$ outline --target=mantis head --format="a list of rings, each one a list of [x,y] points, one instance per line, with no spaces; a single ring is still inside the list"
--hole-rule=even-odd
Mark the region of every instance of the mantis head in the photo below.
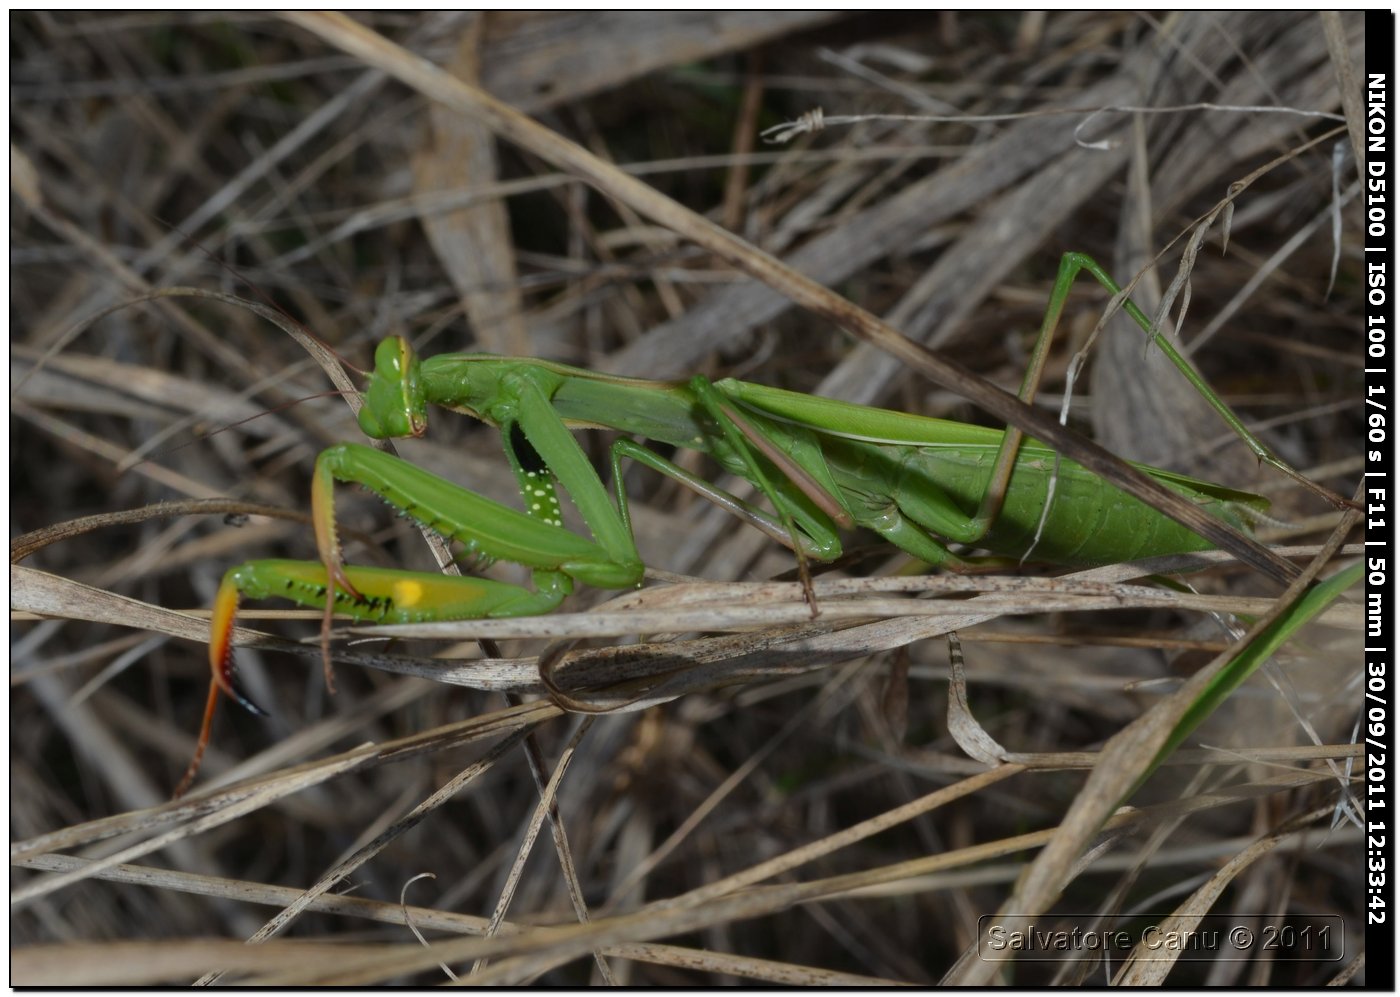
[[[403,337],[391,336],[382,341],[376,349],[375,364],[358,418],[362,430],[367,436],[377,439],[421,436],[427,428],[427,401],[420,382],[420,361],[410,344]]]

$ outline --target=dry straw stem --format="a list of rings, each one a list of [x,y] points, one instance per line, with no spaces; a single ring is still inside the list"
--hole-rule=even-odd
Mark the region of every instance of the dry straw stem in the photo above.
[[[91,863],[46,851],[50,848],[68,847],[108,835],[157,826],[141,821],[141,815],[127,815],[117,824],[106,822],[92,834],[34,843],[15,851],[12,860],[30,869],[66,872],[71,877],[96,876],[118,882],[138,883],[280,907],[296,902],[312,909],[398,924],[410,917],[426,928],[471,934],[487,932],[489,920],[417,907],[408,913],[400,906],[323,893],[308,899],[287,888],[206,877],[112,862]],[[816,842],[692,892],[680,900],[653,906],[654,911],[679,904],[694,905],[794,870],[825,855],[867,839],[910,818],[1012,776],[1021,767],[1061,767],[1094,764],[1096,755],[1073,758],[1025,758],[1024,762],[978,776]],[[1289,764],[1311,759],[1360,757],[1359,745],[1340,745],[1315,748],[1239,752],[1236,761]],[[938,874],[926,863],[918,878],[873,877],[872,882],[904,883],[903,890],[935,888],[951,880],[946,875],[938,882],[927,881]],[[974,854],[957,853],[940,857],[935,864],[943,868],[967,867],[987,856],[980,848]],[[138,979],[147,983],[164,979],[165,965],[153,964]],[[1012,850],[1034,846],[1047,838],[1040,833],[1013,840]],[[1183,752],[1173,764],[1197,765],[1209,752]],[[891,891],[868,885],[854,887],[851,892],[869,896],[888,895]],[[1267,838],[1270,848],[1294,836],[1297,829],[1286,829]],[[188,803],[165,809],[172,811],[206,809],[209,805]],[[1218,805],[1222,801],[1199,798],[1191,803],[1192,808]],[[1006,879],[1015,873],[1010,866],[990,878]],[[61,985],[62,978],[50,975],[42,979],[50,985]],[[1182,816],[1187,809],[1168,807],[1162,812]],[[76,981],[93,983],[99,977],[78,975]],[[524,930],[521,925],[507,925],[508,932]],[[1158,861],[1173,861],[1169,855],[1160,855]]]
[[[1278,830],[1263,837],[1235,856],[1205,884],[1197,890],[1161,924],[1161,930],[1169,936],[1192,933],[1218,901],[1226,888],[1246,869],[1288,842],[1296,829],[1329,816],[1328,808],[1320,808],[1310,813],[1299,815]],[[1180,955],[1180,951],[1168,953],[1166,957],[1154,952],[1143,942],[1136,946],[1112,982],[1118,986],[1148,986],[1161,985]]]
[[[674,675],[678,681],[656,688],[633,708],[728,684],[822,669],[842,659],[905,645],[1007,616],[1152,608],[1260,617],[1276,607],[1275,600],[1194,594],[1094,580],[937,576],[819,581],[814,586],[823,607],[821,622],[812,624],[796,583],[693,585],[650,591],[644,600],[658,608],[630,608],[641,596],[621,596],[617,610],[538,617],[349,629],[378,638],[500,639],[535,638],[559,640],[694,631],[738,631],[735,637],[659,642],[577,652],[560,671],[572,689],[586,683],[603,687]],[[203,615],[177,613],[15,564],[11,569],[12,609],[30,614],[131,626],[196,641],[208,637]],[[454,667],[440,660],[336,651],[335,660],[485,690],[540,693],[539,674],[533,663],[476,662]],[[316,656],[320,649],[244,628],[235,629],[235,644]],[[1360,606],[1336,606],[1324,612],[1318,620],[1359,634],[1362,623]],[[896,591],[972,595],[954,600],[857,598],[862,594]],[[268,617],[317,619],[315,612],[279,612]]]
[[[898,359],[839,330],[887,325],[1014,391],[1061,252],[1083,249],[1160,311],[1228,402],[1308,475],[1350,493],[1356,473],[1359,227],[1346,139],[1318,117],[1344,111],[1338,76],[1365,54],[1359,17],[1300,14],[697,14],[368,14],[382,69],[286,22],[260,15],[23,13],[12,19],[12,469],[12,867],[17,981],[329,983],[467,982],[840,985],[936,983],[975,945],[978,918],[1030,895],[1018,876],[1048,848],[1061,910],[1106,924],[1126,910],[1359,915],[1354,826],[1328,817],[1351,794],[1358,607],[1340,602],[1247,685],[1120,811],[1109,790],[1139,778],[1144,761],[1112,738],[1143,717],[1160,733],[1180,687],[1229,643],[1240,613],[1263,617],[1278,587],[1223,553],[1051,577],[903,578],[889,548],[859,551],[816,580],[825,614],[814,622],[792,597],[790,553],[651,475],[628,473],[634,528],[650,576],[639,593],[578,592],[562,615],[337,633],[337,695],[324,696],[311,613],[250,604],[236,635],[242,672],[273,721],[223,711],[197,793],[170,805],[203,695],[207,605],[222,572],[249,557],[307,557],[307,473],[320,447],[359,436],[347,401],[325,395],[344,362],[365,363],[377,337],[402,332],[431,352],[510,347],[594,369],[649,377],[728,376],[917,413],[1002,425],[959,399],[971,379],[925,381],[909,347]],[[1071,354],[1102,325],[1069,417],[1115,453],[1269,495],[1278,524],[1258,527],[1278,556],[1302,567],[1339,514],[1255,462],[1209,412],[1197,423],[1144,355],[1140,331],[1103,322],[1108,296],[1086,285],[1073,292],[1033,420],[1055,422]],[[403,456],[500,501],[518,502],[495,435],[448,411]],[[434,568],[416,536],[347,487],[337,498],[354,563]],[[413,52],[508,105],[494,125],[400,86],[385,70],[428,74]],[[1007,752],[993,769],[961,753],[947,734],[950,629],[964,645],[967,715]],[[1259,963],[1172,966],[1164,982],[1322,983],[1342,968]],[[545,643],[584,636],[552,674],[572,702],[625,706],[583,727],[542,696],[537,660]],[[758,132],[815,106],[868,120],[764,148]],[[1118,965],[1016,963],[998,969],[1015,984],[1106,980]],[[336,346],[316,366],[266,294]],[[1194,593],[1145,585],[1146,572],[1184,576]],[[1277,107],[1282,113],[1156,110],[1204,106]],[[606,436],[579,433],[594,457],[606,462]],[[210,257],[248,274],[254,293]]]
[[[412,945],[382,946],[373,951],[362,949],[298,966],[270,965],[241,981],[262,986],[366,985],[449,961],[504,957],[471,980],[481,984],[523,983],[549,965],[559,965],[587,952],[687,931],[710,924],[752,918],[818,899],[871,893],[877,886],[900,883],[914,891],[928,888],[921,878],[1043,845],[1053,832],[1044,831],[844,876],[829,877],[800,884],[756,887],[729,894],[736,886],[763,879],[776,871],[772,862],[717,885],[664,903],[650,905],[633,914],[601,918],[577,927],[521,929],[495,939],[473,938],[441,943],[427,951]],[[1242,796],[1276,791],[1281,786],[1296,786],[1326,776],[1294,774],[1263,780],[1259,785],[1237,787]],[[1152,811],[1120,814],[1104,826],[1108,835],[1160,818]],[[1200,812],[1241,798],[1229,793],[1223,796],[1199,795],[1183,812]],[[986,780],[979,778],[960,784],[958,792],[978,790]],[[1291,837],[1291,845],[1301,843],[1293,830],[1280,833],[1271,845]],[[309,906],[316,898],[302,895],[288,909]],[[996,781],[1016,773],[1008,771],[986,774]],[[937,803],[945,803],[957,793],[937,793]],[[145,977],[146,982],[166,978],[157,971]],[[1168,812],[1177,817],[1184,810],[1173,807]]]

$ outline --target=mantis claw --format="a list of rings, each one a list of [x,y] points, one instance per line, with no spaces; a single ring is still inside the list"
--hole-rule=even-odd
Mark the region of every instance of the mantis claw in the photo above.
[[[221,691],[255,716],[265,717],[269,714],[254,702],[238,681],[232,640],[234,624],[239,603],[238,567],[225,574],[217,594],[211,614],[211,636],[209,650],[211,677],[209,692],[194,755],[173,794],[173,799],[179,800],[190,787],[198,773],[211,736],[213,722]]]
[[[231,672],[230,674],[228,684],[221,687],[226,694],[247,711],[256,717],[266,717],[270,716],[269,712],[257,705],[247,694]]]
[[[267,712],[257,705],[247,694],[237,679],[232,634],[240,597],[236,576],[237,569],[232,569],[223,579],[211,613],[211,638],[209,650],[213,690],[220,690],[255,716],[268,716]]]
[[[263,717],[268,716],[267,712],[256,704],[244,690],[237,677],[232,635],[240,594],[231,571],[225,578],[218,593],[211,616],[210,662],[214,689],[220,690],[253,715]]]

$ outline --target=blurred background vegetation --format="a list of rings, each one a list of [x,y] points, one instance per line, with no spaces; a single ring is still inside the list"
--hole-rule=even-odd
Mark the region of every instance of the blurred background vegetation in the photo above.
[[[360,366],[386,333],[409,335],[425,353],[470,350],[540,356],[636,377],[730,376],[923,414],[995,424],[974,409],[691,245],[284,21],[248,13],[11,14],[11,531],[16,534],[165,501],[225,497],[304,511],[315,452],[357,434],[347,408],[287,334],[245,308],[194,298],[129,303],[155,289],[190,286],[274,303]],[[1240,181],[1252,181],[1195,261],[1182,337],[1213,386],[1293,464],[1348,495],[1360,466],[1360,211],[1338,77],[1323,21],[1311,13],[687,13],[360,14],[366,25],[479,86],[1009,390],[1016,390],[1062,252],[1090,252],[1150,310],[1177,272],[1186,233]],[[1055,826],[1083,782],[1082,770],[1043,768],[967,792],[781,874],[779,884],[868,871],[872,888],[805,902],[774,896],[662,930],[662,904],[982,772],[946,735],[947,643],[932,641],[595,721],[566,774],[558,800],[583,898],[595,919],[641,912],[591,959],[530,942],[503,979],[557,984],[934,983],[955,967],[1034,849],[1014,836]],[[100,963],[109,980],[184,982],[225,963],[197,939],[247,939],[266,919],[489,749],[489,739],[339,776],[137,860],[166,874],[155,886],[91,878],[26,902],[12,919],[12,941],[47,973]],[[173,625],[116,626],[80,598],[12,627],[11,832],[14,841],[163,803],[187,761],[207,679],[203,643]],[[435,940],[481,934],[509,881],[513,929],[577,921],[548,829],[517,880],[510,869],[540,794],[518,746],[335,887],[362,905],[300,915],[282,937],[360,943],[355,952],[403,952],[399,892],[411,878],[416,923]],[[1189,675],[1226,636],[1210,617],[1138,612],[1008,617],[964,632],[974,710],[992,734],[1017,753],[1090,751],[1155,701],[1148,681]],[[1338,781],[1311,779],[1245,791],[1273,769],[1224,756],[1164,772],[1148,791],[1156,802],[1220,792],[1227,802],[1193,814],[1170,812],[1091,862],[1062,899],[1064,924],[1169,910],[1258,838],[1338,796]],[[510,716],[504,696],[342,665],[332,699],[312,658],[244,652],[240,661],[277,716],[270,722],[224,711],[204,779],[251,759],[248,775],[464,719]],[[1286,542],[1315,542],[1336,515],[1256,461],[1143,353],[1141,336],[1110,329],[1074,395],[1073,423],[1120,454],[1270,495]],[[24,565],[165,610],[206,607],[226,567],[250,557],[313,556],[306,526],[276,518],[205,515],[111,523],[42,547]],[[1343,916],[1347,963],[1263,960],[1180,964],[1169,983],[1320,985],[1346,969],[1362,946],[1357,831],[1314,816],[1233,876],[1215,909],[1302,924]],[[1325,745],[1347,742],[1359,693],[1347,689],[1356,634],[1309,634],[1285,661],[1287,695],[1252,682],[1192,744],[1308,746],[1300,711]],[[720,581],[765,579],[792,568],[789,553],[652,475],[634,475],[637,542],[649,567]],[[442,475],[509,502],[512,489],[494,432],[439,412],[428,437],[399,451]],[[348,491],[339,505],[350,528],[378,532],[353,558],[432,568],[421,540]],[[1073,294],[1041,399],[1058,408],[1070,354],[1097,324],[1107,297],[1087,282]],[[342,947],[242,969],[250,981],[342,982]],[[1015,965],[1005,978],[1022,984],[1107,979],[1089,960]],[[759,132],[814,110],[862,118],[774,145]],[[164,970],[90,946],[108,940],[151,941],[191,961]],[[533,728],[548,768],[578,724],[564,717]],[[1334,47],[1364,65],[1362,16],[1333,22]],[[435,983],[442,974],[385,964],[362,981]],[[1210,591],[1266,591],[1240,572],[1196,582]],[[942,855],[943,868],[889,877],[897,862]],[[316,624],[251,621],[303,638]],[[1285,763],[1310,772],[1337,749]],[[79,833],[69,854],[105,854]]]

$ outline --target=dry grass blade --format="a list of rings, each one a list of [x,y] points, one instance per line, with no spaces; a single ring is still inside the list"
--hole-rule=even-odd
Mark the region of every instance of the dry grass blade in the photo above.
[[[988,971],[1019,987],[1110,980],[1122,962],[979,959],[981,918],[1056,901],[1053,927],[1114,929],[1138,911],[1361,918],[1354,743],[1361,608],[1343,598],[1295,637],[1114,812],[1216,656],[1274,605],[1278,584],[1223,550],[1079,570],[999,563],[969,575],[925,571],[871,533],[842,530],[843,558],[811,568],[821,617],[811,619],[782,542],[641,465],[624,465],[631,527],[648,576],[639,591],[606,592],[579,583],[559,613],[542,617],[335,629],[336,694],[321,679],[317,613],[247,599],[235,637],[239,675],[270,719],[222,707],[195,793],[170,804],[208,688],[209,606],[227,570],[249,559],[314,557],[308,498],[316,454],[359,433],[360,367],[386,335],[403,335],[424,356],[495,349],[638,378],[724,378],[999,429],[1011,421],[1071,457],[1107,451],[1269,498],[1250,556],[1277,579],[1313,560],[1341,514],[1176,399],[1100,286],[1073,287],[1032,408],[1013,403],[1064,251],[1087,252],[1171,334],[1233,411],[1308,479],[1351,495],[1359,461],[1364,212],[1338,116],[1358,120],[1347,74],[1366,63],[1361,16],[1289,12],[384,12],[331,14],[17,11],[11,27],[11,944],[16,981],[40,985],[229,983],[417,987],[445,981],[552,986],[923,985]],[[497,432],[460,411],[433,410],[424,437],[395,443],[405,461],[514,509],[521,499]],[[467,561],[347,486],[335,506],[351,565],[452,572]],[[1171,984],[1366,982],[1365,956],[1343,966],[1279,961],[1134,966]],[[705,455],[638,437],[689,475],[766,509],[767,502]],[[995,748],[971,759],[948,730],[960,698]],[[575,434],[608,489],[613,437],[589,424]],[[817,107],[823,123],[779,147],[760,135]],[[527,586],[530,572],[503,561],[472,572]],[[871,501],[913,498],[887,475]],[[1365,552],[1353,535],[1328,576]],[[565,526],[589,532],[566,502]],[[966,660],[950,666],[950,630]]]
[[[1161,929],[1169,938],[1192,933],[1204,916],[1216,904],[1227,887],[1248,868],[1291,839],[1296,828],[1326,816],[1324,809],[1289,820],[1289,825],[1261,839],[1235,857],[1173,913],[1161,923]],[[1113,980],[1115,986],[1160,986],[1173,967],[1180,951],[1154,952],[1140,942]]]
[[[529,347],[518,290],[514,248],[509,231],[509,220],[503,200],[476,203],[470,209],[424,218],[425,229],[459,294],[464,314],[480,329],[484,351],[509,355],[528,355]],[[425,146],[414,158],[415,193],[422,196],[463,186],[486,187],[497,181],[498,167],[493,138],[487,128],[437,107],[432,111],[433,131]],[[450,71],[468,82],[478,83],[483,17],[472,15],[461,35]]]
[[[107,856],[101,860],[68,872],[30,882],[11,892],[11,907],[16,910],[47,895],[91,876],[105,868],[160,850],[185,838],[195,836],[267,806],[280,797],[297,793],[320,782],[335,778],[369,761],[373,753],[365,750],[344,754],[333,763],[306,767],[304,771],[288,772],[249,789],[227,793],[218,801],[202,801],[186,823]],[[67,832],[51,836],[47,842],[18,843],[12,847],[12,859],[40,854],[47,848],[65,846],[61,839],[92,840],[114,833],[109,827],[87,834]],[[145,830],[138,823],[130,827],[134,831]]]

